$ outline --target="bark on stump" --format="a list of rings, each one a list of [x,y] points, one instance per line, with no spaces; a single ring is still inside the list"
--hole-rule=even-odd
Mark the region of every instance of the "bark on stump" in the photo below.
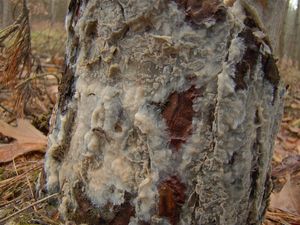
[[[49,139],[49,147],[46,160],[47,186],[50,192],[60,191],[62,195],[59,208],[65,220],[89,224],[131,225],[146,224],[242,225],[261,224],[271,189],[270,166],[274,141],[282,113],[282,97],[284,93],[269,43],[256,18],[238,3],[229,10],[216,0],[195,1],[191,0],[71,0],[67,19],[68,40],[67,47],[67,64],[60,89],[60,95],[55,114],[52,118],[53,126]]]

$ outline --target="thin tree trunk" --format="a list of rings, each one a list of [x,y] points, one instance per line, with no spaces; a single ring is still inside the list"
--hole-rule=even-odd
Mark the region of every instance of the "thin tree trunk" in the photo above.
[[[56,20],[56,4],[57,4],[56,0],[51,0],[51,24],[54,24]]]
[[[2,3],[3,7],[2,24],[3,27],[5,27],[9,25],[13,22],[12,13],[12,4],[10,0],[4,0]]]
[[[291,44],[292,49],[291,53],[294,66],[298,67],[298,52],[295,48],[297,49],[298,44],[299,40],[298,41],[299,35],[299,23],[300,5],[300,1],[298,1],[297,6],[295,18],[294,23],[294,33],[292,41],[292,46]]]
[[[300,34],[299,36],[300,32],[300,23],[299,19],[300,11],[300,1],[298,0],[296,16],[295,21],[295,38],[294,47],[296,48],[295,55],[295,59],[294,59],[296,63],[295,67],[296,66],[299,70],[300,68],[300,51],[299,42]]]
[[[0,25],[1,27],[0,28],[4,27],[3,26],[3,0],[0,0]]]
[[[285,3],[284,15],[282,23],[281,32],[279,42],[279,52],[278,54],[281,60],[284,57],[285,53],[285,40],[286,34],[287,18],[290,4],[290,0],[287,0]]]
[[[219,1],[118,0],[73,0],[70,4],[67,19],[68,36],[67,49],[67,64],[60,89],[60,96],[52,121],[52,126],[46,160],[47,186],[50,192],[60,191],[62,195],[59,209],[65,220],[77,223],[121,225],[162,224],[227,225],[245,225],[260,224],[263,219],[271,189],[270,172],[273,145],[282,112],[282,96],[284,92],[270,47],[262,32],[252,11],[236,3],[235,10],[227,10]]]
[[[289,10],[290,10],[288,14],[288,31],[286,39],[286,52],[287,58],[289,62],[288,64],[291,66],[292,66],[290,62],[293,61],[293,52],[294,47],[293,44],[295,43],[294,38],[295,38],[294,25],[296,13],[295,9],[291,6]]]

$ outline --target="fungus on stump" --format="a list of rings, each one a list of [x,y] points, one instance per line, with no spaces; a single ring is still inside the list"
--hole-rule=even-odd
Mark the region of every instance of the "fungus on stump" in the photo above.
[[[49,147],[46,160],[47,186],[50,192],[60,191],[62,195],[59,209],[64,219],[75,223],[121,225],[163,224],[180,225],[188,224],[201,225],[243,225],[261,224],[271,189],[270,174],[270,165],[275,137],[282,112],[282,97],[284,92],[268,40],[257,20],[248,9],[237,2],[234,7],[229,9],[216,0],[71,0],[66,24],[68,33],[67,50],[67,64],[60,89],[60,95],[55,114],[52,118],[53,127],[49,137]]]

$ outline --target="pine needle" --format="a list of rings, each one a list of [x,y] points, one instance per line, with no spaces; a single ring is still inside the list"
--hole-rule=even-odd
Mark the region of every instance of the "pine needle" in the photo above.
[[[27,0],[23,0],[22,7],[22,11],[20,15],[14,23],[0,31],[0,83],[6,85],[7,88],[14,89],[14,88],[18,82],[18,79],[25,78],[29,77],[31,73],[32,67],[31,42],[30,30],[29,17],[29,11],[27,5]],[[23,109],[22,105],[24,105],[25,96],[28,97],[28,87],[25,87],[24,90],[18,90],[17,95],[18,95],[16,104],[15,108],[18,109],[19,114],[22,114]]]

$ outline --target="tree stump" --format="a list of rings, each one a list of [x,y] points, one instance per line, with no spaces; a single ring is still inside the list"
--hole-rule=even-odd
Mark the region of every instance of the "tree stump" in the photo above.
[[[237,2],[230,10],[217,0],[71,0],[66,25],[68,33],[66,67],[62,82],[59,88],[60,95],[52,120],[52,127],[46,159],[47,187],[50,192],[61,191],[61,200],[59,208],[64,220],[87,224],[132,225],[245,225],[260,224],[263,219],[271,189],[270,167],[274,142],[282,114],[282,100],[284,91],[268,39],[252,12]]]

